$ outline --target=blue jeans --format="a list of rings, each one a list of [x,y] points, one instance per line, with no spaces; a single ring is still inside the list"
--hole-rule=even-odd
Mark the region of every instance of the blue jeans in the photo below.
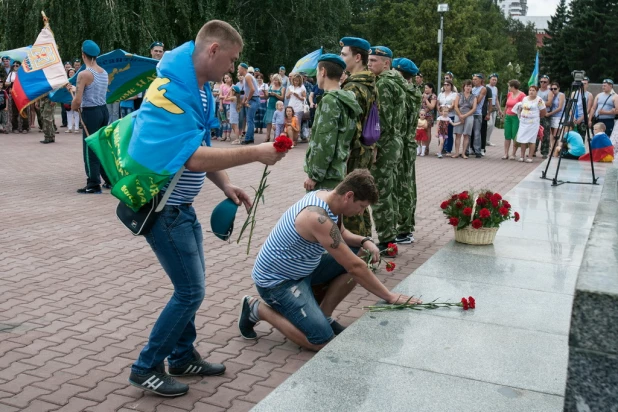
[[[314,296],[312,286],[328,283],[339,276],[348,272],[330,254],[324,254],[315,270],[307,277],[297,280],[288,280],[270,288],[264,288],[256,285],[259,294],[266,303],[289,321],[297,328],[304,333],[310,343],[320,345],[329,342],[334,335],[331,327]],[[358,248],[351,248],[354,253],[358,253]]]
[[[453,131],[454,127],[449,123],[448,128],[448,137],[445,142],[443,148],[443,150],[447,152],[447,153],[451,153],[453,146]],[[455,117],[453,116],[449,118],[454,122],[455,122]]]
[[[255,116],[260,104],[259,97],[255,96],[248,102],[250,106],[246,110],[246,115],[247,129],[245,137],[245,141],[254,141],[255,123]]]
[[[146,238],[174,287],[174,293],[157,320],[150,334],[148,342],[132,367],[132,371],[142,374],[150,372],[167,358],[170,366],[180,367],[193,359],[193,344],[196,338],[195,315],[205,296],[205,267],[202,230],[192,206],[182,205],[180,206],[165,206]]]
[[[120,107],[120,118],[123,118],[133,112],[135,110],[132,108],[124,107]]]

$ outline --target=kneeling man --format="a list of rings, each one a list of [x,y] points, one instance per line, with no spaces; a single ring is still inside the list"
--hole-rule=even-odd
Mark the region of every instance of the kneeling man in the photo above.
[[[238,328],[245,339],[256,339],[255,324],[261,320],[268,322],[296,344],[317,352],[344,328],[331,318],[334,309],[358,283],[368,291],[390,303],[404,303],[409,300],[408,296],[391,293],[377,278],[355,251],[362,255],[364,249],[373,255],[374,264],[381,254],[372,239],[353,234],[343,228],[341,216],[352,216],[362,214],[367,207],[377,202],[379,194],[373,178],[367,169],[357,169],[351,173],[332,191],[323,190],[310,192],[284,213],[260,250],[253,269],[252,276],[259,294],[263,301],[247,296],[243,297]],[[325,291],[322,296],[315,297],[314,289]],[[412,303],[420,303],[415,298]]]

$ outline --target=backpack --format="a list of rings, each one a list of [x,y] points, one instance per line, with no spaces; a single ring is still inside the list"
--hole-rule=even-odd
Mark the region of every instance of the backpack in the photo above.
[[[0,93],[0,110],[4,110],[7,106],[7,92],[4,90],[3,89]]]
[[[377,103],[374,101],[372,106],[369,112],[366,120],[362,130],[361,139],[362,144],[366,146],[371,146],[379,140],[381,134],[379,113]]]

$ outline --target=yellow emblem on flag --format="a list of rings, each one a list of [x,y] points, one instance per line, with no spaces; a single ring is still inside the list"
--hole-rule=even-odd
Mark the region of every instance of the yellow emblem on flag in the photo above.
[[[54,45],[50,43],[44,43],[42,44],[35,44],[27,51],[27,57],[24,61],[22,67],[26,73],[43,69],[61,61]]]
[[[152,83],[148,89],[144,99],[145,102],[149,102],[155,106],[163,109],[173,114],[183,114],[185,110],[183,110],[165,96],[165,94],[167,91],[165,88],[159,89],[160,87],[170,83],[170,79],[166,78],[156,78]]]

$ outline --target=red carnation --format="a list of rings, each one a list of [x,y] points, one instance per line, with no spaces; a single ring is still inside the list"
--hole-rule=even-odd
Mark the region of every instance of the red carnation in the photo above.
[[[494,199],[498,201],[502,200],[502,198],[500,194],[496,193],[492,195],[492,200]]]
[[[515,222],[518,222],[520,220],[520,216],[518,212],[514,212],[514,218]]]
[[[509,214],[509,210],[505,207],[501,207],[499,210],[499,213],[503,216],[507,216]]]
[[[463,310],[467,310],[469,309],[469,305],[467,300],[465,297],[461,299],[462,307],[463,305]]]
[[[445,201],[441,203],[440,208],[444,210],[444,209],[448,208],[449,204],[449,202],[447,201]]]
[[[386,264],[386,268],[387,272],[391,272],[395,269],[396,265],[394,262],[387,262]]]
[[[451,217],[449,220],[449,224],[456,227],[459,223],[459,219],[455,217]]]
[[[451,200],[456,200],[457,199],[457,195],[455,194],[451,196]]]
[[[500,207],[499,206],[499,201],[498,201],[494,199],[492,200],[491,201],[491,202],[494,208]]]
[[[473,211],[472,208],[468,207],[467,207],[463,209],[463,215],[466,216],[471,216]]]
[[[482,221],[479,219],[474,219],[471,224],[474,229],[480,229],[483,225]]]
[[[387,246],[387,252],[388,256],[396,256],[398,252],[398,249],[397,244],[393,243],[389,243]]]
[[[458,195],[459,200],[467,200],[469,197],[468,192],[466,191],[463,192]]]
[[[476,204],[480,206],[482,206],[488,201],[485,198],[481,197],[480,197],[476,200]]]
[[[475,309],[475,300],[472,296],[468,297],[469,307],[471,309]]]
[[[491,215],[490,211],[486,208],[484,208],[480,210],[479,215],[482,218],[489,218]]]
[[[488,199],[489,198],[494,194],[490,191],[487,191],[485,195]]]
[[[455,205],[456,205],[456,207],[460,209],[463,208],[463,203],[459,201],[457,201]]]
[[[507,208],[507,209],[511,209],[511,206],[509,202],[505,200],[502,201],[503,206]]]
[[[274,139],[274,147],[277,152],[284,153],[291,149],[293,146],[293,141],[287,136],[283,134]]]

